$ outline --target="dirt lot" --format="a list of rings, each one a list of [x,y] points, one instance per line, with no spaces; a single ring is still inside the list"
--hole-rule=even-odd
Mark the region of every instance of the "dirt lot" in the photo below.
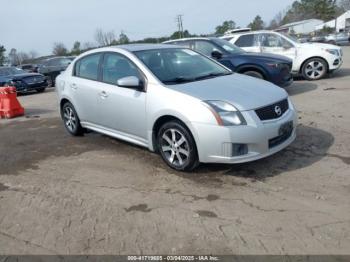
[[[299,112],[298,136],[296,141],[287,149],[269,158],[252,163],[232,166],[216,165],[203,165],[193,174],[181,174],[167,168],[160,157],[143,149],[92,132],[80,138],[70,137],[65,131],[57,113],[55,92],[51,91],[41,94],[26,95],[19,98],[27,111],[27,116],[14,120],[0,120],[0,254],[223,254],[350,254],[350,48],[345,48],[345,63],[342,69],[325,80],[316,82],[296,81],[288,90]]]

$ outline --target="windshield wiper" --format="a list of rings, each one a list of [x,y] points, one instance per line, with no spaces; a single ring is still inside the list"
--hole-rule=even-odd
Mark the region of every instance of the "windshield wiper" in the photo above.
[[[195,78],[196,81],[201,80],[213,78],[221,76],[230,75],[233,73],[211,73],[209,74],[203,75]]]
[[[179,77],[177,77],[175,78],[163,81],[163,83],[168,84],[174,84],[185,83],[195,81],[195,79],[191,78]]]

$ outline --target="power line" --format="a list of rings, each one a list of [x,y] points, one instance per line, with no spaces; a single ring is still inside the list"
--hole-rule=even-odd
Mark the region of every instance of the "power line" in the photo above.
[[[180,15],[177,15],[176,19],[179,35],[179,37],[182,38],[184,37],[183,22],[183,15],[179,14]]]

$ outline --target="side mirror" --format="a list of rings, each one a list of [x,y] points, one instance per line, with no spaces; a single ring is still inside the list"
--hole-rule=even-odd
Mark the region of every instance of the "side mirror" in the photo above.
[[[134,76],[130,76],[121,78],[117,81],[117,85],[121,87],[130,88],[134,88],[140,90],[142,90],[144,86],[143,83],[138,77]]]
[[[211,55],[213,58],[217,59],[221,59],[222,57],[222,53],[218,51],[217,52],[216,50],[212,52]]]

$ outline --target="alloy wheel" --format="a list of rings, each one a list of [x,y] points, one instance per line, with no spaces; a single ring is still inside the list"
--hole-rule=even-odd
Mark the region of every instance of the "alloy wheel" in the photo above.
[[[181,133],[181,131],[173,128],[169,129],[168,129],[163,133],[161,141],[161,149],[165,157],[170,164],[179,167],[183,165],[187,162],[190,156],[190,151],[189,144],[184,134]]]
[[[305,70],[305,74],[311,79],[318,79],[322,77],[325,73],[326,72],[326,68],[325,66],[322,62],[318,61],[310,61],[306,66]]]
[[[77,127],[77,119],[73,110],[71,107],[68,106],[64,108],[64,112],[63,113],[65,124],[67,128],[70,132],[74,133]]]

